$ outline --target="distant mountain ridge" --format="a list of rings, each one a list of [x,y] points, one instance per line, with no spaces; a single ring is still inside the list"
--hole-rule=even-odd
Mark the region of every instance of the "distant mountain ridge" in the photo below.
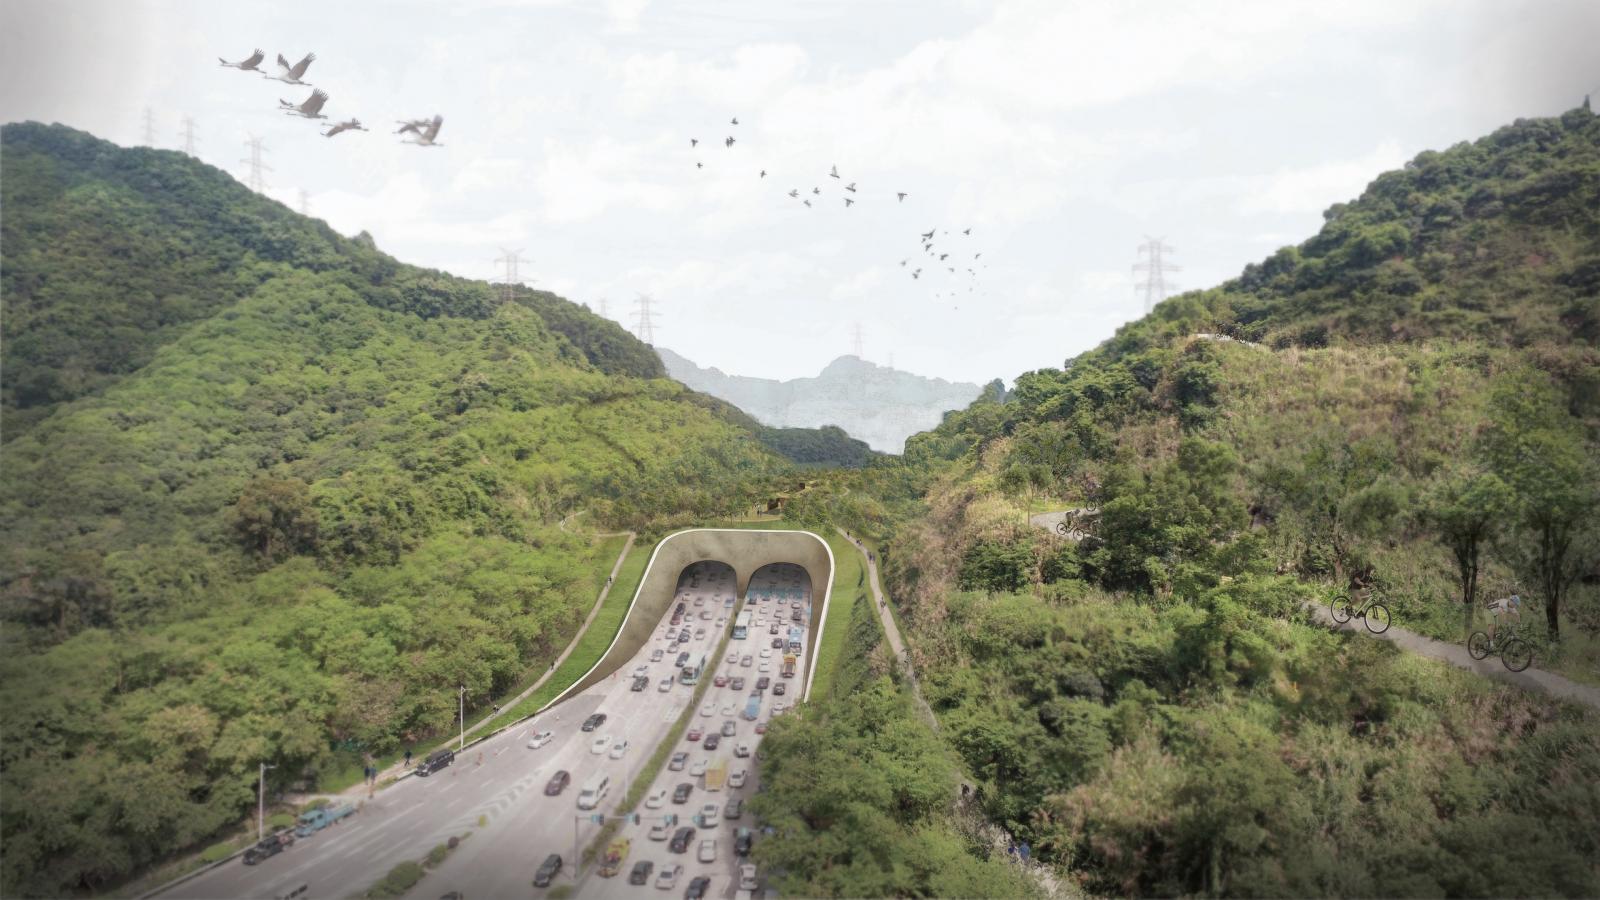
[[[879,452],[900,453],[908,436],[937,427],[947,411],[965,408],[983,392],[980,385],[925,377],[878,365],[847,354],[829,363],[817,376],[784,381],[727,374],[715,368],[705,368],[667,348],[656,348],[670,376],[692,388],[730,402],[766,425],[781,427],[820,427],[834,424]]]

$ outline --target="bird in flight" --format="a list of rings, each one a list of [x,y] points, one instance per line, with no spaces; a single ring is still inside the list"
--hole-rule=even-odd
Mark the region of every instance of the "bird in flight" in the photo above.
[[[403,143],[411,143],[420,146],[443,146],[435,142],[443,121],[442,116],[436,114],[431,120],[414,120],[405,124],[399,132],[410,132],[414,134],[414,138]]]
[[[935,230],[930,230],[930,231],[921,235],[923,241],[931,241],[935,233]]]
[[[912,271],[912,275],[913,279],[919,279],[920,275],[921,269]]]
[[[852,192],[856,192],[856,185],[853,181],[845,186],[845,190]]]
[[[358,119],[352,118],[352,119],[334,124],[328,131],[322,133],[326,137],[331,137],[345,131],[359,130],[360,132],[369,130],[362,126]]]
[[[264,60],[264,52],[258,48],[254,50],[253,54],[247,58],[239,62],[229,62],[219,57],[219,61],[222,66],[235,68],[246,71],[259,71],[258,65]]]
[[[899,202],[903,202],[903,201],[908,194],[905,192],[897,192],[897,197]]]
[[[731,125],[738,126],[739,122],[736,116],[731,119]]]
[[[905,268],[906,264],[907,266],[908,260],[904,259],[900,261],[900,266]]]
[[[954,273],[955,269],[952,267],[947,267],[947,268],[950,273]]]
[[[697,160],[696,165],[697,169],[703,168],[703,163],[698,161]]]
[[[798,189],[793,189],[789,192],[789,196],[792,198],[798,197]]]
[[[971,231],[970,227],[963,231],[964,236],[965,235],[970,235]]]
[[[850,207],[853,203],[853,199],[849,198],[844,198],[844,202],[846,207]]]
[[[304,85],[310,84],[301,80],[311,64],[316,58],[314,53],[309,53],[297,63],[291,66],[281,53],[276,58],[278,73],[273,76],[263,72],[263,76],[275,79],[289,84]]]
[[[766,170],[762,169],[759,174],[760,177],[764,178],[767,174]]]
[[[725,140],[725,146],[730,148],[734,145],[736,141],[732,136],[728,136]]]
[[[816,195],[820,195],[820,188],[818,187],[814,187],[813,190],[813,194]]]
[[[309,98],[299,105],[280,99],[280,107],[290,114],[308,118],[328,118],[320,113],[322,107],[328,99],[328,95],[320,89],[315,89]]]
[[[839,173],[838,175],[836,164],[830,168],[830,177],[836,178],[840,178]]]
[[[981,257],[981,252],[976,254],[975,253],[974,258],[975,260]]]
[[[931,252],[932,242],[923,245],[926,252]]]
[[[939,261],[943,261],[950,255],[947,253],[939,255]]]
[[[806,207],[811,207],[812,205],[810,199],[805,199],[807,200],[803,200],[804,205],[808,206]]]
[[[698,143],[698,139],[691,138],[691,148],[696,147]]]

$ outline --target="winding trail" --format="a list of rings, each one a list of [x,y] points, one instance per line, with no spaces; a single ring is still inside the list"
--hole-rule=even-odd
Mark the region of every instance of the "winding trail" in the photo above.
[[[1515,673],[1506,669],[1497,656],[1491,656],[1483,660],[1473,660],[1463,645],[1437,640],[1393,625],[1382,635],[1373,635],[1355,620],[1343,625],[1335,624],[1326,605],[1308,603],[1307,607],[1318,621],[1339,631],[1358,632],[1393,643],[1405,651],[1441,661],[1484,677],[1493,678],[1529,691],[1541,692],[1558,699],[1583,704],[1600,712],[1600,688],[1580,683],[1555,673],[1531,667],[1523,672]],[[1030,524],[1053,533],[1057,524],[1070,515],[1084,510],[1074,509],[1040,513],[1030,517]]]
[[[896,623],[887,606],[886,598],[882,589],[875,558],[863,544],[840,527],[835,526],[836,531],[856,547],[867,566],[872,599],[875,603],[879,619],[890,646],[912,690],[912,695],[920,712],[928,723],[936,732],[940,731],[940,725],[924,698],[904,641]]]

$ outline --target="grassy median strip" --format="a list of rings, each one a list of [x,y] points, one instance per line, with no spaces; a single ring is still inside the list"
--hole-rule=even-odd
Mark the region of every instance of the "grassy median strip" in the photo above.
[[[714,671],[718,662],[722,661],[731,638],[732,622],[746,605],[742,602],[736,605],[724,629],[724,633],[717,647],[707,658],[706,664],[689,703],[651,756],[637,773],[613,816],[608,818],[595,838],[583,851],[581,865],[588,865],[621,827],[621,823],[616,817],[625,816],[635,809],[670,757],[678,743],[685,733],[714,677]]]

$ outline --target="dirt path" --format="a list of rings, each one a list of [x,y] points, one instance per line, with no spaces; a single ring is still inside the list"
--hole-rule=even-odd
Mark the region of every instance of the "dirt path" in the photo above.
[[[1381,635],[1371,635],[1362,622],[1353,619],[1342,625],[1335,623],[1327,606],[1306,604],[1319,621],[1337,630],[1356,632],[1393,643],[1407,651],[1444,662],[1480,675],[1509,683],[1530,691],[1542,692],[1559,699],[1583,704],[1600,711],[1600,689],[1573,681],[1563,676],[1531,667],[1517,674],[1506,669],[1498,656],[1491,655],[1482,660],[1473,660],[1464,646],[1427,637],[1394,625]]]
[[[835,526],[836,530],[857,548],[867,565],[869,584],[874,604],[889,645],[895,656],[912,689],[912,695],[920,712],[928,723],[936,732],[940,730],[939,723],[924,698],[912,664],[906,650],[906,646],[896,622],[888,609],[885,595],[882,589],[875,558],[863,544],[841,528]]]

